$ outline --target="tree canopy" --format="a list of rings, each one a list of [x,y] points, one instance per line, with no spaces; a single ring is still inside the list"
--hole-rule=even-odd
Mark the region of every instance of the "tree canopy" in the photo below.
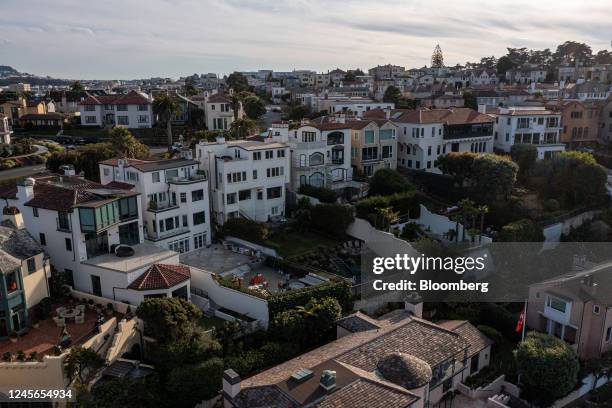
[[[266,113],[266,108],[264,103],[261,99],[256,96],[247,96],[243,102],[244,110],[247,116],[252,119],[256,120]]]
[[[513,161],[518,165],[519,169],[518,174],[518,178],[521,182],[525,182],[527,178],[530,174],[536,162],[538,153],[536,146],[529,144],[514,144],[511,148],[511,156]]]
[[[110,133],[111,143],[115,154],[128,158],[140,159],[145,158],[149,155],[149,151],[148,147],[136,139],[126,127],[120,126],[116,126]]]
[[[369,190],[368,194],[371,196],[381,195],[382,196],[405,192],[414,189],[411,183],[400,173],[396,170],[384,168],[376,171],[369,181]]]
[[[525,392],[531,400],[548,405],[572,391],[577,383],[580,366],[577,354],[566,342],[553,336],[536,332],[529,332],[524,341],[519,344],[514,354]]]
[[[227,77],[226,82],[227,85],[236,92],[240,92],[247,91],[250,89],[247,78],[243,74],[239,72],[233,72]]]
[[[137,316],[142,319],[145,325],[145,332],[150,334],[159,341],[164,341],[179,337],[193,325],[202,315],[201,310],[194,304],[177,297],[171,298],[147,298],[139,306],[136,311]]]

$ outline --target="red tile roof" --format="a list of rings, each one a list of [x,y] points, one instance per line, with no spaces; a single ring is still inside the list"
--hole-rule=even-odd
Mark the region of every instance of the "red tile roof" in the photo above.
[[[479,113],[479,112],[469,108],[450,108],[448,109],[419,109],[415,110],[409,109],[396,109],[391,112],[391,120],[395,122],[406,123],[413,123],[424,124],[441,123],[449,125],[463,124],[490,123],[495,120],[488,115]]]
[[[379,108],[375,108],[377,109],[372,109],[363,113],[362,117],[365,119],[384,119],[386,118],[386,114],[384,110]]]
[[[149,104],[151,103],[149,99],[143,95],[135,91],[131,91],[127,94],[109,95],[95,95],[89,94],[87,98],[80,102],[80,105],[90,105],[119,104],[123,105],[136,104]]]
[[[231,99],[227,95],[219,93],[218,93],[209,97],[207,102],[210,103],[231,103]]]
[[[135,187],[134,186],[133,184],[117,181],[111,181],[105,185],[105,187],[114,189],[131,190]]]
[[[141,275],[128,286],[129,289],[138,290],[145,290],[168,289],[190,279],[190,271],[189,267],[182,265],[153,264],[150,268]]]

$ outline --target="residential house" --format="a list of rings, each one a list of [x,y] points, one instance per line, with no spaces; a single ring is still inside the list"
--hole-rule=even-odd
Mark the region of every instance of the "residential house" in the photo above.
[[[526,323],[528,328],[549,334],[564,340],[574,348],[582,360],[586,360],[600,358],[602,354],[612,351],[612,300],[609,295],[612,291],[612,280],[607,269],[600,272],[582,271],[542,282],[531,286],[530,291]]]
[[[50,112],[48,113],[37,114],[31,113],[25,114],[20,117],[18,121],[21,127],[30,128],[56,128],[61,129],[66,120],[66,116],[62,113]]]
[[[505,76],[507,82],[511,84],[517,84],[528,85],[528,84],[544,82],[547,76],[547,70],[543,67],[531,64],[526,64],[524,66],[506,71]]]
[[[518,107],[498,108],[496,113],[491,116],[495,117],[494,138],[495,148],[506,153],[510,153],[512,145],[517,144],[532,144],[536,146],[538,153],[538,159],[542,159],[550,157],[557,153],[565,150],[565,146],[560,142],[561,120],[561,113],[541,107],[523,106],[525,107]]]
[[[333,84],[338,84],[344,80],[346,76],[347,72],[342,70],[338,68],[335,69],[329,72],[330,80]]]
[[[283,136],[282,140],[286,140],[291,149],[291,186],[296,192],[301,185],[312,185],[318,187],[325,187],[335,190],[340,191],[355,185],[352,181],[352,169],[350,160],[351,144],[351,126],[333,117],[321,117],[309,122],[304,121],[295,129],[291,129],[285,124],[276,125]]]
[[[551,103],[547,104],[547,108],[561,113],[561,119],[562,129],[560,133],[560,141],[571,148],[598,143],[599,139],[600,114],[603,104],[601,101],[564,101],[562,100],[556,103]]]
[[[14,333],[21,333],[27,331],[31,321],[32,308],[44,298],[49,296],[49,288],[48,279],[50,275],[49,259],[43,248],[28,232],[25,228],[22,214],[15,206],[4,206],[0,226],[0,340]]]
[[[395,103],[379,102],[373,101],[367,98],[346,98],[345,100],[339,101],[338,100],[331,102],[329,109],[329,114],[334,114],[340,112],[349,112],[358,117],[362,117],[364,112],[374,109],[391,109],[395,108]]]
[[[10,144],[12,132],[8,117],[2,114],[0,114],[0,143],[6,144]]]
[[[98,95],[91,94],[79,103],[79,111],[81,119],[81,125],[102,127],[120,125],[130,128],[151,128],[154,123],[154,115],[152,109],[152,98],[145,94],[131,90],[128,94]]]
[[[493,151],[493,119],[487,115],[468,108],[451,108],[449,109],[428,109],[408,110],[400,109],[391,111],[389,119],[398,126],[398,166],[409,169],[439,173],[438,164],[438,157],[451,152],[467,152],[484,153]]]
[[[289,408],[308,407],[326,408],[341,407],[383,407],[424,408],[434,406],[451,393],[470,376],[477,373],[489,364],[492,342],[470,323],[465,321],[448,321],[438,325],[423,319],[414,313],[415,304],[408,304],[405,310],[397,310],[378,319],[373,319],[359,312],[337,321],[337,340],[246,379],[241,379],[231,368],[225,371],[223,378],[223,390],[224,408],[260,408],[273,406]]]
[[[56,271],[63,273],[69,285],[80,291],[107,298],[137,305],[148,296],[181,296],[189,299],[189,279],[155,280],[158,284],[140,285],[135,288],[129,286],[144,274],[143,280],[152,273],[149,269],[155,264],[178,265],[178,253],[144,242],[143,225],[140,206],[139,193],[105,186],[74,176],[74,168],[66,167],[66,175],[52,175],[25,179],[17,185],[5,185],[0,193],[10,207],[16,207],[23,216],[24,226],[49,256]],[[164,287],[156,287],[161,282]]]
[[[575,83],[566,84],[563,90],[563,95],[564,99],[593,100],[607,100],[612,94],[612,86],[609,84],[604,84],[594,81],[589,81],[585,82],[581,80]]]
[[[141,213],[143,223],[145,240],[158,246],[182,253],[210,245],[211,241],[209,194],[208,180],[203,172],[199,171],[200,162],[187,158],[153,160],[142,160],[113,158],[99,163],[101,183],[110,188],[116,188],[139,193]]]
[[[210,177],[210,191],[213,216],[217,224],[222,224],[229,219],[240,217],[262,222],[285,215],[286,186],[290,181],[290,152],[285,138],[277,135],[276,139],[284,142],[277,141],[272,137],[261,140],[245,140],[227,141],[222,137],[218,137],[216,142],[207,142],[201,141],[196,146],[196,157]]]
[[[209,95],[205,104],[205,115],[206,125],[208,130],[220,130],[225,131],[230,129],[232,124],[236,117],[241,120],[244,116],[244,113],[241,102],[236,116],[232,104],[231,95],[219,93],[214,93],[216,94]]]
[[[405,71],[405,67],[397,66],[388,64],[386,65],[379,65],[375,67],[368,70],[368,74],[376,80],[383,79],[388,79],[393,78],[399,75]]]
[[[61,113],[72,114],[79,112],[79,103],[85,99],[90,95],[105,95],[104,91],[87,90],[89,91],[50,91],[48,94],[48,98],[54,101],[56,111]]]
[[[357,169],[366,176],[371,176],[378,170],[382,168],[387,168],[396,169],[397,165],[397,140],[396,138],[397,126],[389,120],[363,119],[365,120],[354,120],[347,122],[351,127],[351,163],[352,167]]]

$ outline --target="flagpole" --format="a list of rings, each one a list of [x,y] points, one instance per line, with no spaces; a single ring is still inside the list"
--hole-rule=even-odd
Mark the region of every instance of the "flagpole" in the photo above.
[[[524,316],[522,328],[522,335],[521,342],[523,342],[525,338],[526,325],[527,313],[528,302],[526,299],[524,306]]]

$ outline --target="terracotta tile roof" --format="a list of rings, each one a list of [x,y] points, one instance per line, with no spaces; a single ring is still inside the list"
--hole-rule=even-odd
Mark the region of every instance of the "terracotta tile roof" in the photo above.
[[[43,114],[26,114],[19,117],[19,120],[63,120],[66,116],[60,113],[50,112],[49,113]]]
[[[386,114],[384,110],[379,108],[375,109],[372,109],[363,113],[362,117],[365,119],[384,119],[386,118]]]
[[[410,123],[425,124],[442,123],[448,125],[487,123],[491,123],[495,120],[486,114],[482,114],[470,108],[450,108],[448,109],[419,109],[415,110],[407,109],[396,109],[392,111],[390,117],[392,121],[402,123]]]
[[[130,159],[123,159],[125,163],[125,167],[133,167],[144,172],[162,170],[166,169],[192,165],[198,165],[199,161],[180,158],[176,158],[174,159],[152,159],[148,160]],[[108,165],[116,167],[118,166],[118,162],[121,158],[113,158],[99,162],[99,164]]]
[[[53,177],[46,179],[38,179],[34,187],[34,197],[23,205],[27,206],[59,211],[70,211],[75,205],[94,200],[99,200],[98,196],[88,189],[94,189],[105,188],[101,184],[75,177],[64,176],[60,177]]]
[[[115,189],[127,190],[131,191],[135,186],[133,184],[117,181],[111,181],[105,185],[105,187]]]
[[[486,336],[468,321],[447,321],[439,323],[439,325],[458,334],[469,343],[468,352],[468,358],[477,353],[485,348],[493,344],[493,341]]]
[[[352,333],[359,332],[376,329],[381,327],[376,320],[360,312],[356,312],[356,313],[348,316],[337,321],[337,325]]]
[[[321,402],[314,406],[318,408],[343,408],[347,407],[356,408],[407,408],[420,398],[408,392],[400,390],[396,388],[386,386],[380,383],[360,378],[350,384],[332,393]]]
[[[224,94],[218,93],[209,97],[207,102],[210,103],[231,103],[231,100],[229,96]]]
[[[96,95],[88,94],[87,98],[80,102],[80,105],[103,105],[107,104],[112,105],[123,104],[127,105],[132,104],[150,104],[151,102],[147,97],[135,91],[131,91],[127,94],[109,95]]]
[[[138,290],[145,290],[168,289],[190,279],[190,271],[189,267],[182,265],[154,264],[128,286],[129,289]]]

